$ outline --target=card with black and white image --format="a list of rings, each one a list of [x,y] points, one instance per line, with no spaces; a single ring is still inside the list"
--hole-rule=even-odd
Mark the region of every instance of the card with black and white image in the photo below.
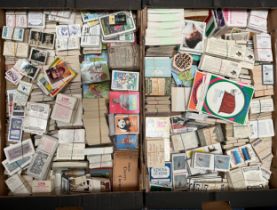
[[[203,153],[195,152],[192,157],[192,163],[191,163],[193,168],[209,170],[214,170],[214,155],[212,154],[207,153]]]
[[[214,155],[214,170],[216,171],[220,171],[225,172],[230,170],[230,167],[231,157],[227,155]]]
[[[42,48],[50,49],[54,49],[55,41],[55,34],[53,33],[42,33],[41,44],[39,47]]]
[[[28,100],[30,94],[32,90],[32,83],[29,83],[21,80],[18,85],[17,90],[15,94],[14,101],[17,105],[25,106]]]
[[[25,106],[14,104],[12,111],[12,116],[23,117],[24,117]],[[15,99],[15,94],[14,97]]]
[[[180,46],[180,50],[189,52],[199,54],[203,52],[205,36],[206,23],[204,22],[195,21],[191,20],[184,20],[183,30],[182,34],[183,36],[183,40],[181,45]]]
[[[189,185],[188,182],[187,178],[188,174],[184,173],[180,173],[182,174],[174,174],[173,177],[173,188],[176,190],[187,190]]]
[[[31,50],[29,60],[32,62],[43,65],[47,62],[48,54],[48,52],[46,51],[35,48],[31,48]]]
[[[55,33],[50,33],[42,32],[38,30],[30,30],[29,39],[29,45],[34,47],[38,47],[48,49],[54,49],[55,44],[55,40],[56,36]]]
[[[35,79],[40,69],[37,67],[31,64],[28,60],[24,59],[19,59],[16,63],[14,67],[17,70],[23,75],[28,77],[32,79],[32,80]]]
[[[22,117],[18,117],[12,116],[10,119],[9,127],[8,140],[10,142],[17,143],[21,141],[22,135],[22,129],[23,119]]]
[[[174,173],[187,172],[187,166],[186,157],[185,153],[175,153],[177,154],[172,154],[172,158],[173,172]]]

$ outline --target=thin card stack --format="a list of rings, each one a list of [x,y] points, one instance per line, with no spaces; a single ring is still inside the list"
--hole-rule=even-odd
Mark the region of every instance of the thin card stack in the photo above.
[[[102,192],[134,190],[138,190],[138,158],[140,123],[140,96],[139,47],[135,39],[136,30],[136,15],[129,11],[120,11],[112,13],[82,11],[43,11],[6,11],[6,24],[3,28],[2,35],[3,43],[3,54],[5,58],[5,77],[7,81],[7,145],[4,149],[5,159],[2,163],[8,176],[6,182],[11,194],[61,193],[80,192]]]
[[[272,96],[274,92],[274,71],[271,41],[271,36],[267,31],[267,21],[268,11],[264,10],[259,11],[233,10],[225,9],[205,10],[147,9],[147,15],[146,44],[144,61],[145,129],[145,147],[148,181],[148,189],[154,191],[160,190],[219,191],[223,190],[260,189],[268,188],[271,174],[271,163],[273,158],[272,147],[272,138],[275,134],[272,116],[274,109],[274,102]],[[165,46],[169,49],[178,49],[172,55],[166,54],[160,50],[153,50],[154,44],[156,49],[161,49]],[[168,37],[166,33],[171,30],[175,30],[174,36]],[[165,28],[169,30],[163,33],[157,33]]]

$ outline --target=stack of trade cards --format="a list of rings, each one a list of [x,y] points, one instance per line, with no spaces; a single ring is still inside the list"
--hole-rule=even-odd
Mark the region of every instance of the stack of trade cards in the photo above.
[[[273,122],[274,102],[272,98],[274,94],[274,73],[271,36],[267,31],[267,10],[255,11],[222,9],[212,10],[175,10],[147,9],[147,15],[148,19],[145,37],[146,46],[144,59],[145,115],[145,133],[146,163],[148,168],[149,184],[149,190],[161,190],[218,191],[233,189],[261,189],[268,188],[271,174],[271,163],[273,158],[272,147],[272,139],[275,135]],[[168,31],[175,35],[167,38]]]
[[[140,123],[139,118],[140,108],[139,75],[139,47],[136,43],[135,35],[136,31],[136,16],[130,11],[117,11],[112,13],[85,11],[81,12],[64,10],[56,11],[27,11],[6,11],[6,24],[2,29],[3,49],[3,55],[5,59],[5,74],[7,94],[7,129],[6,136],[7,146],[4,150],[6,158],[2,163],[8,176],[6,182],[11,194],[60,193],[81,192],[98,192],[116,190],[136,190],[138,186],[138,158]],[[109,113],[117,115],[111,125],[107,122]],[[115,135],[110,133],[110,127],[117,130]],[[125,175],[124,184],[119,180]],[[115,155],[116,166],[113,164]]]

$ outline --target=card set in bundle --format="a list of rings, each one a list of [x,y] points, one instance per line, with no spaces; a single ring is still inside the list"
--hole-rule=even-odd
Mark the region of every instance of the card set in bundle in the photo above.
[[[21,43],[24,39],[24,35],[25,29],[23,28],[15,27],[15,28],[13,27],[3,26],[2,35],[2,39],[4,39],[16,41],[21,41]]]
[[[116,149],[119,150],[134,150],[138,149],[138,135],[134,134],[124,134],[120,135],[116,135],[114,138],[114,144]]]
[[[109,116],[110,134],[111,135],[131,134],[138,134],[139,132],[140,127],[139,126],[139,115],[135,114],[128,114],[130,115],[122,114],[110,114]]]
[[[139,113],[140,109],[139,94],[139,92],[135,92],[119,91],[110,91],[109,97],[110,103],[109,105],[110,109],[110,113],[114,113],[129,114],[135,114]]]
[[[207,153],[203,153],[195,152],[192,157],[192,161],[191,163],[193,168],[204,169],[204,170],[219,171],[225,172],[230,170],[230,166],[231,160],[230,156],[226,155],[219,155]]]
[[[98,55],[85,55],[84,58],[83,62],[81,64],[81,69],[82,83],[85,84],[96,83],[110,80],[110,77],[108,65],[107,54],[106,52],[102,52],[102,54]]]
[[[53,62],[45,72],[44,74],[39,74],[37,83],[44,93],[51,96],[55,96],[73,79],[76,75],[72,68],[59,58],[56,58]]]
[[[29,41],[29,45],[33,47],[36,47],[50,49],[54,49],[55,44],[55,40],[56,36],[55,33],[48,33],[42,32],[38,30],[31,30],[30,32]]]
[[[84,84],[82,85],[83,93],[83,97],[86,98],[94,98],[92,99],[101,98],[107,98],[109,97],[110,87],[110,83],[108,82],[101,82],[99,83],[88,84]]]

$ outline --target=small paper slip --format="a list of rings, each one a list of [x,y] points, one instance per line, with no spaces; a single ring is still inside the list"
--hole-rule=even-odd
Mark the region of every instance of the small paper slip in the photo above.
[[[51,180],[33,180],[32,183],[32,193],[48,193],[52,192],[54,185],[53,181]]]

